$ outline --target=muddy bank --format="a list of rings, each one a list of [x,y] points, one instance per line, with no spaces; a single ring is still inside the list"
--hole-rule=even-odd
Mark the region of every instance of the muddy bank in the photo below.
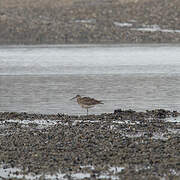
[[[70,116],[62,114],[47,115],[39,114],[15,113],[0,113],[0,158],[1,170],[5,171],[9,168],[20,168],[8,174],[17,178],[19,175],[32,173],[40,178],[48,179],[46,175],[49,174],[54,175],[59,173],[59,179],[140,179],[158,179],[162,178],[171,179],[178,179],[180,176],[180,124],[178,120],[179,112],[175,111],[171,112],[163,109],[143,112],[137,112],[130,110],[124,111],[119,109],[114,111],[114,113],[97,115],[81,116]]]
[[[121,0],[77,0],[59,1],[55,0],[51,1],[47,0],[43,1],[38,0],[22,1],[17,0],[13,1],[8,0],[0,3],[0,44],[56,44],[101,43],[180,43],[180,0],[131,0],[127,1]]]

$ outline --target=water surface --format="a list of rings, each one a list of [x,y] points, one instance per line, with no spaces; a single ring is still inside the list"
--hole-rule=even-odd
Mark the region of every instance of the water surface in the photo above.
[[[90,110],[90,113],[99,114],[105,112],[113,112],[113,110],[118,108],[127,109],[131,108],[139,111],[143,111],[147,109],[163,108],[173,110],[180,110],[180,46],[176,45],[125,45],[121,46],[117,45],[102,46],[86,45],[73,45],[69,46],[0,46],[0,111],[12,111],[38,113],[56,113],[83,114],[86,112],[78,106],[75,101],[70,101],[70,98],[78,94],[86,96],[90,96],[104,101],[104,104]]]

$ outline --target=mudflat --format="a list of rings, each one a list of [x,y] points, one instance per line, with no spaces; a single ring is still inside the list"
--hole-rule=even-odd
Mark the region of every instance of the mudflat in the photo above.
[[[132,0],[69,0],[28,0],[30,1],[22,0],[0,0],[0,44],[62,44],[97,43],[167,43],[180,43],[180,0]]]

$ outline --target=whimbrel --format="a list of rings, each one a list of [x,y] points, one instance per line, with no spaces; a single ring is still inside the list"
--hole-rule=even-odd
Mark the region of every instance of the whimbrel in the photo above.
[[[81,97],[80,95],[76,95],[76,96],[71,99],[71,100],[76,98],[77,99],[77,103],[83,108],[87,109],[87,116],[88,114],[88,109],[94,107],[96,105],[101,104],[105,104],[100,101],[93,98],[87,97]]]

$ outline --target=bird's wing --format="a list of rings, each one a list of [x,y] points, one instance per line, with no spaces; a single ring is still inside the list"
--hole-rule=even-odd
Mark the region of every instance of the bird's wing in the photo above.
[[[90,105],[103,104],[102,102],[93,98],[87,97],[83,97],[82,99],[81,97],[81,102],[86,105]]]

